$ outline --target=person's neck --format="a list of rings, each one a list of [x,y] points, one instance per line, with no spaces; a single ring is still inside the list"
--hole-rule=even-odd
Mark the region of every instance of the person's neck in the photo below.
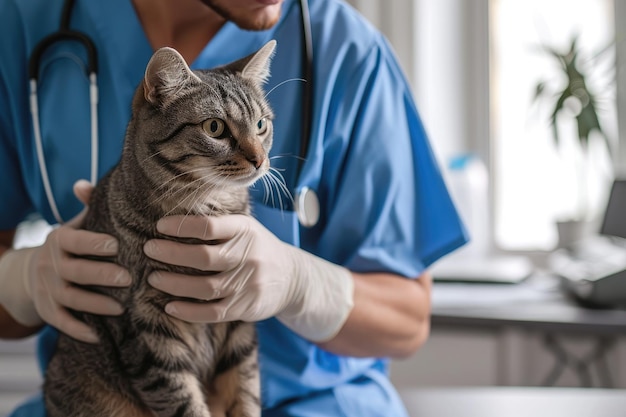
[[[133,4],[148,40],[154,50],[167,46],[177,49],[190,65],[225,22],[225,19],[198,0],[133,0]]]

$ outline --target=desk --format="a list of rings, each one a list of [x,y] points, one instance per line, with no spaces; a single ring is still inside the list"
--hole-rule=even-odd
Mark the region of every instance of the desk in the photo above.
[[[583,308],[561,292],[556,279],[544,276],[530,279],[520,284],[479,284],[435,283],[433,289],[432,328],[447,326],[467,329],[472,327],[501,329],[512,328],[535,331],[542,334],[544,346],[551,352],[555,359],[555,365],[543,381],[544,385],[554,385],[564,370],[569,367],[577,373],[581,386],[593,386],[590,370],[593,366],[597,367],[602,386],[613,387],[613,383],[605,355],[614,345],[620,335],[626,335],[626,310],[598,310]],[[574,358],[559,342],[554,333],[591,335],[595,338],[595,346],[592,352],[584,358]]]
[[[497,387],[495,388],[452,388],[404,390],[400,393],[411,417],[624,417],[626,408],[626,391],[620,390],[569,388],[525,388]]]

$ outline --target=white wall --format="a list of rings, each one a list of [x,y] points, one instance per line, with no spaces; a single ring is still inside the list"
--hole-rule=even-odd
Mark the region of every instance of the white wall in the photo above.
[[[19,341],[10,341],[0,340],[0,417],[5,417],[19,404],[27,398],[37,392],[42,381],[37,367],[37,363],[35,359],[35,341],[32,337],[28,339]]]
[[[445,162],[449,157],[469,151],[477,153],[484,161],[488,161],[488,134],[489,130],[488,107],[488,47],[487,0],[395,0],[391,1],[377,0],[349,0],[351,4],[384,33],[396,51],[399,60],[413,88],[418,107],[438,158]]]
[[[626,21],[626,0],[615,0],[615,22],[617,44],[616,42],[617,76],[616,75],[617,84],[617,100],[618,128],[619,146],[616,160],[617,174],[623,178],[626,178],[626,29],[624,25]]]

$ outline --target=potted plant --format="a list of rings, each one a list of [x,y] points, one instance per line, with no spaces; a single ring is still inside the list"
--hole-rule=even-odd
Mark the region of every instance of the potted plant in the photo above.
[[[535,89],[534,101],[540,100],[547,101],[551,108],[549,121],[555,146],[559,147],[561,143],[558,120],[563,116],[574,117],[577,134],[577,140],[581,156],[577,169],[578,203],[577,215],[570,219],[557,221],[560,245],[566,244],[581,237],[590,229],[589,196],[587,181],[589,158],[589,139],[595,132],[603,141],[610,156],[612,144],[604,130],[598,112],[599,95],[590,88],[589,81],[589,71],[598,67],[582,67],[581,62],[581,53],[578,43],[579,36],[574,34],[567,51],[561,52],[554,48],[543,45],[541,50],[557,61],[563,82],[549,82],[542,80],[537,83]],[[612,44],[603,49],[591,59],[596,61]],[[585,63],[593,63],[591,60]]]

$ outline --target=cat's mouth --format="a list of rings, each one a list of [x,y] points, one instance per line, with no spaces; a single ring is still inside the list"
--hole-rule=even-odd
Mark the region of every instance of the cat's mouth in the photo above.
[[[199,180],[203,180],[204,183],[212,183],[216,186],[222,187],[229,186],[237,186],[246,187],[251,185],[269,172],[269,164],[267,161],[257,167],[251,164],[245,167],[240,165],[236,167],[223,167],[215,172],[198,172],[197,175]]]
[[[265,163],[258,168],[254,167],[246,172],[242,172],[241,176],[237,178],[233,178],[238,184],[246,186],[250,186],[251,185],[265,175],[269,170],[269,163]]]

